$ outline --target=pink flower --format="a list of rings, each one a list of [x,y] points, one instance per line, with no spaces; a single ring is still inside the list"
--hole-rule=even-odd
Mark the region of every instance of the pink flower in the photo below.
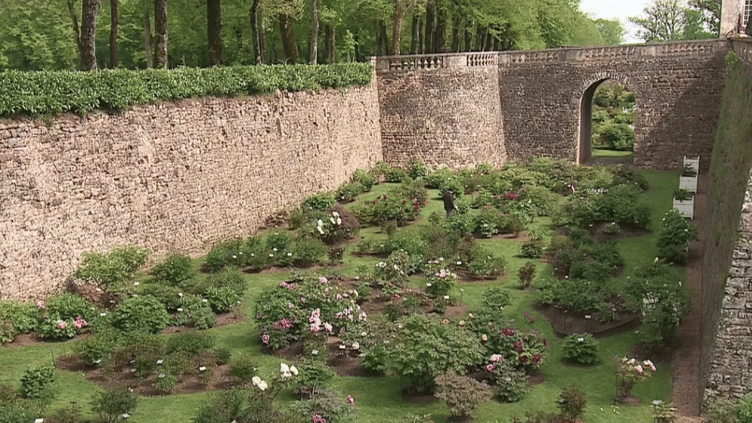
[[[316,333],[318,333],[320,330],[320,325],[318,324],[311,324],[310,327],[311,332]]]
[[[315,414],[312,420],[313,423],[326,423],[326,419],[322,416],[319,414]]]
[[[400,294],[396,293],[394,294],[394,298],[398,300],[399,299],[401,298]]]
[[[347,397],[347,401],[349,404],[354,406],[355,402],[353,397],[352,396],[348,394]]]
[[[486,367],[486,368],[488,371],[492,371],[494,369],[494,365],[492,364],[488,364]]]
[[[264,344],[268,344],[270,340],[270,338],[268,334],[266,334],[262,335],[262,341]]]
[[[502,355],[500,354],[493,354],[491,357],[491,361],[493,362],[497,362],[501,361],[502,357]]]
[[[530,319],[530,323],[535,323],[536,320],[534,316],[531,316]]]
[[[36,303],[37,307],[40,309],[44,309],[45,307],[45,302],[41,300],[38,300]]]
[[[57,323],[57,327],[61,330],[65,330],[67,328],[67,324],[66,322],[62,320],[58,320],[56,323]]]
[[[325,329],[327,332],[331,332],[333,331],[333,327],[330,323],[326,322],[323,325]]]

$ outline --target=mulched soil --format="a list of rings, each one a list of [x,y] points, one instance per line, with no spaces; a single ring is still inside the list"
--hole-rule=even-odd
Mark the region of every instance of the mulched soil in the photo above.
[[[618,319],[613,321],[605,322],[600,322],[598,313],[587,314],[569,310],[550,305],[536,304],[535,308],[549,319],[557,336],[564,337],[573,334],[583,334],[588,333],[596,337],[604,337],[624,332],[636,328],[639,324],[640,314],[630,312],[617,302],[616,306]]]

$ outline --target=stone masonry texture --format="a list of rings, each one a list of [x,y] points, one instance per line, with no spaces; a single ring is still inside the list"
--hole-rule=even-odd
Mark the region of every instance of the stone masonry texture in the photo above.
[[[206,253],[213,243],[230,238],[248,236],[276,211],[296,206],[310,194],[336,189],[358,168],[369,168],[382,159],[377,92],[373,86],[338,91],[281,93],[274,96],[239,99],[203,99],[137,107],[115,115],[98,112],[82,118],[70,115],[53,118],[51,123],[24,119],[0,121],[0,298],[37,298],[54,293],[74,270],[84,251],[106,251],[115,246],[131,243],[151,250],[155,259],[174,251],[195,255]]]

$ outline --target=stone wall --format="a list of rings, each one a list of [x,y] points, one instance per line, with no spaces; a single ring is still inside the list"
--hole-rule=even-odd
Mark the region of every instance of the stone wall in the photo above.
[[[381,121],[381,132],[384,161],[399,166],[408,165],[412,159],[419,159],[433,169],[444,165],[454,168],[470,168],[484,161],[500,167],[506,160],[499,95],[498,67],[494,66],[467,67],[463,66],[426,69],[389,70],[378,72],[378,84]]]
[[[704,395],[706,401],[720,395],[738,397],[744,395],[752,384],[752,296],[752,174],[752,129],[749,125],[752,106],[752,61],[739,63],[728,73],[722,104],[711,168],[706,208],[707,214],[705,253],[703,260],[703,293],[702,362]],[[741,53],[752,45],[734,43],[734,49]],[[739,54],[749,58],[750,54]]]
[[[51,294],[75,268],[83,251],[104,250],[127,243],[149,248],[159,257],[177,251],[198,255],[206,252],[213,243],[231,237],[248,236],[273,212],[296,205],[311,194],[336,188],[358,168],[369,168],[382,159],[377,92],[374,86],[337,91],[289,93],[243,99],[203,99],[144,106],[116,115],[94,113],[86,117],[62,116],[47,123],[36,120],[0,120],[0,298],[30,298]]]
[[[537,52],[504,53],[500,64],[501,97],[507,154],[510,160],[520,160],[543,155],[578,161],[581,102],[587,90],[607,79],[626,85],[636,95],[635,150],[635,164],[641,168],[656,169],[680,168],[683,156],[702,156],[701,165],[707,169],[711,154],[724,78],[724,56],[728,49],[726,41],[682,43],[585,49],[566,49]]]

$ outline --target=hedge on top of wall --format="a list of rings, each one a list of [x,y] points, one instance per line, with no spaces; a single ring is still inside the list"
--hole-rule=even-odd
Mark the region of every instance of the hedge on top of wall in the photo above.
[[[44,115],[71,112],[82,114],[98,109],[123,110],[135,105],[205,96],[238,96],[271,93],[278,89],[290,91],[314,90],[371,84],[373,66],[369,63],[344,63],[346,64],[316,65],[234,66],[230,67],[129,70],[120,69],[89,72],[67,71],[0,71],[0,118],[16,115]]]

